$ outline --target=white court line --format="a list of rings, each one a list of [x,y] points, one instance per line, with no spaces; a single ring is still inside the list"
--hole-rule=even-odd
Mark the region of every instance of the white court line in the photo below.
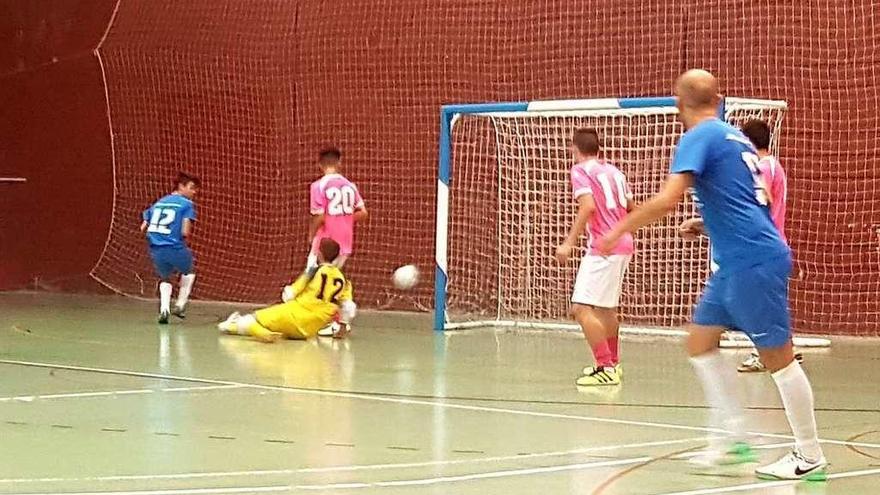
[[[182,495],[260,492],[271,492],[305,490],[311,491],[387,487],[418,486],[475,480],[507,477],[575,470],[638,464],[650,461],[653,457],[647,456],[633,458],[543,467],[486,472],[466,475],[371,482],[340,483],[319,485],[278,485],[250,487],[176,489],[88,492],[61,492],[6,494],[9,495]]]
[[[782,480],[780,481],[768,481],[714,488],[699,489],[695,490],[674,492],[667,492],[659,495],[708,495],[722,493],[730,493],[756,489],[788,486],[806,482],[798,480]],[[828,480],[865,476],[880,475],[880,469],[867,469],[863,470],[835,473],[828,475]]]
[[[239,487],[227,487],[205,488],[149,490],[119,491],[83,492],[56,492],[5,494],[3,495],[190,495],[213,494],[257,493],[274,492],[288,492],[292,490],[292,486],[282,485],[275,485],[271,486]]]
[[[110,391],[88,392],[69,393],[59,394],[37,395],[0,397],[0,402],[18,401],[25,402],[29,402],[37,400],[77,398],[85,398],[120,395],[126,395],[149,394],[159,392],[169,392],[167,393],[198,391],[243,388],[239,385],[211,385],[209,386],[183,387],[177,387],[158,389],[135,389]]]
[[[464,475],[402,480],[338,484],[314,485],[302,485],[292,486],[293,490],[325,490],[384,487],[419,486],[466,481],[538,474],[566,471],[618,466],[644,463],[654,459],[648,456],[634,458],[553,466],[534,468],[527,468],[479,473]]]
[[[581,448],[565,451],[559,451],[467,459],[438,460],[417,462],[335,466],[307,468],[264,470],[207,472],[137,475],[124,475],[70,478],[26,478],[0,479],[0,484],[25,483],[86,482],[157,480],[213,478],[319,473],[399,469],[466,464],[497,463],[505,461],[567,456],[599,452],[690,443],[705,441],[709,437],[694,437],[683,439],[657,441]]]
[[[232,381],[180,376],[121,370],[13,360],[0,360],[0,364],[7,364],[110,374],[164,380],[173,380],[216,385],[231,385],[258,390],[277,391],[296,394],[356,399],[361,400],[445,408],[452,409],[560,419],[611,424],[714,433],[732,433],[725,430],[715,428],[691,426],[667,423],[638,421],[522,410],[459,404],[435,401],[386,397],[345,392],[314,390],[299,388],[245,383]],[[822,443],[880,449],[880,444],[824,439],[819,439]],[[751,435],[761,437],[793,440],[794,436],[760,432],[747,432]]]

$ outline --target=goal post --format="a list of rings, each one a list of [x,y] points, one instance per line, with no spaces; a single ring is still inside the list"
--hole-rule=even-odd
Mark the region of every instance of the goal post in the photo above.
[[[654,194],[666,176],[674,147],[684,128],[678,123],[674,97],[649,97],[442,105],[441,109],[436,217],[435,331],[491,326],[515,328],[576,329],[568,317],[569,299],[579,257],[561,266],[553,258],[554,248],[565,236],[576,211],[569,189],[570,159],[568,145],[572,131],[578,127],[592,127],[598,130],[605,155],[626,173],[638,203]],[[677,336],[684,333],[676,328],[686,321],[709,272],[708,241],[684,242],[675,232],[679,222],[696,214],[692,199],[686,199],[673,214],[636,235],[636,253],[626,278],[621,305],[625,333]],[[783,101],[728,97],[723,99],[718,113],[736,126],[753,117],[767,121],[772,131],[771,147],[775,153],[787,104]],[[827,339],[798,339],[800,345],[827,345]],[[746,345],[745,337],[736,335],[727,345]]]

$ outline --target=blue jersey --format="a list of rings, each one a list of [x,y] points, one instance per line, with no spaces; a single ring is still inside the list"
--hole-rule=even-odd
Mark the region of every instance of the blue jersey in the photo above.
[[[692,173],[698,206],[713,248],[713,260],[720,266],[722,273],[759,264],[767,260],[790,255],[790,250],[780,236],[771,219],[765,190],[761,182],[756,152],[752,144],[738,129],[718,119],[710,119],[701,123],[684,134],[677,147],[671,169],[671,173]]]
[[[148,223],[147,236],[150,246],[155,247],[165,246],[172,247],[184,247],[183,226],[184,220],[195,221],[196,215],[194,203],[189,199],[180,194],[172,193],[162,198],[143,212],[143,220]]]

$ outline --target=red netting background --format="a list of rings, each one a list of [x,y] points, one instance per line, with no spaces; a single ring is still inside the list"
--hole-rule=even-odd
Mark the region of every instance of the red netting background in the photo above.
[[[877,12],[870,1],[838,2],[656,1],[574,2],[568,1],[504,2],[469,0],[349,0],[345,1],[123,0],[100,53],[105,67],[115,139],[116,195],[109,245],[94,274],[123,292],[152,294],[152,277],[138,230],[139,211],[167,189],[176,169],[185,168],[201,175],[205,184],[195,245],[198,262],[197,296],[210,299],[264,301],[277,297],[278,287],[303,265],[306,252],[307,184],[316,177],[315,150],[331,142],[343,147],[347,172],[364,193],[373,218],[358,231],[357,251],[349,270],[362,305],[375,307],[424,308],[431,305],[438,114],[440,103],[669,94],[672,79],[685,68],[704,67],[718,74],[727,94],[789,101],[781,144],[782,160],[790,175],[789,232],[800,272],[792,285],[792,301],[798,330],[852,334],[877,334],[880,327],[880,178],[878,147]],[[390,290],[390,270],[409,261],[418,264],[427,277],[416,291],[402,296]]]

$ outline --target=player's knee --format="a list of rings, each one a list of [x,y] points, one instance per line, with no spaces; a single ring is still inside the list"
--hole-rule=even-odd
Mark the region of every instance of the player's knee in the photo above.
[[[794,361],[794,356],[793,347],[790,340],[778,347],[756,347],[762,362],[771,373],[784,369]]]
[[[571,305],[570,315],[576,319],[580,317],[591,314],[593,309],[592,306],[581,304],[575,303]]]
[[[719,348],[720,340],[725,329],[721,327],[704,326],[692,324],[688,326],[688,336],[686,342],[688,354],[693,357],[712,352]]]

